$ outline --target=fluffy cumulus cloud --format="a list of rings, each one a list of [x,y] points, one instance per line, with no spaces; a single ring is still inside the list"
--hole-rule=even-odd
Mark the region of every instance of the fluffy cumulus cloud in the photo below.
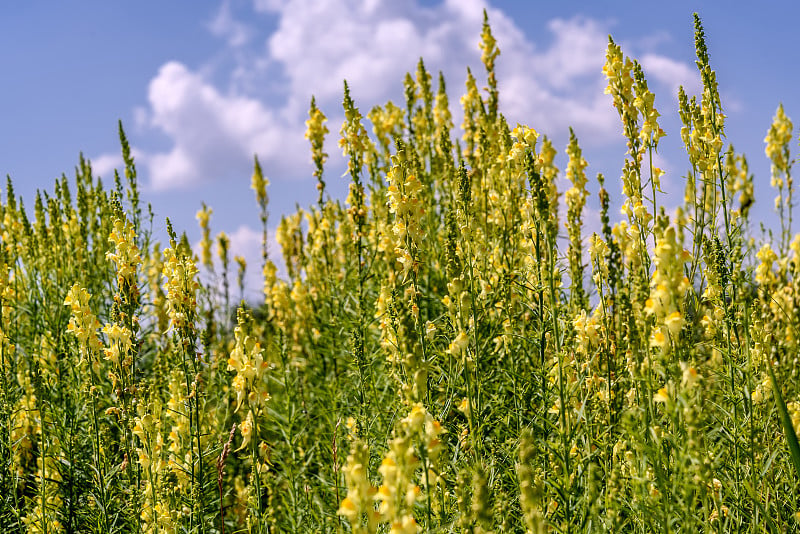
[[[285,4],[279,15],[280,21],[277,30],[269,39],[268,52],[283,68],[288,79],[290,106],[305,105],[311,90],[322,103],[341,101],[342,80],[347,79],[357,100],[367,103],[380,103],[388,97],[402,95],[402,78],[406,72],[413,72],[420,57],[424,58],[430,70],[458,71],[458,79],[463,81],[465,64],[475,65],[477,57],[477,40],[480,29],[481,5],[475,6],[476,18],[464,20],[467,9],[455,2],[431,8],[420,7],[414,3],[365,0],[295,0]]]
[[[114,170],[123,168],[124,164],[121,154],[114,153],[116,154],[104,154],[92,159],[91,162],[93,173],[98,176],[105,178],[113,176]]]
[[[645,75],[662,83],[669,87],[676,102],[679,88],[682,85],[688,95],[701,93],[702,83],[697,69],[692,65],[680,62],[662,55],[652,54],[645,54],[641,59],[641,61]]]
[[[292,143],[292,135],[302,141],[302,132],[297,130],[297,126],[281,120],[275,112],[258,99],[242,95],[224,94],[199,74],[176,62],[171,62],[162,66],[158,74],[150,83],[148,97],[150,106],[149,124],[167,134],[174,144],[171,150],[146,156],[152,187],[157,190],[184,186],[194,182],[226,178],[232,169],[241,170],[244,164],[249,165],[254,154],[259,154],[263,159],[279,162],[282,156],[290,156],[299,143]]]
[[[230,2],[229,0],[224,0],[215,17],[209,22],[208,27],[211,32],[215,35],[226,39],[229,46],[234,47],[240,47],[248,43],[252,36],[252,31],[247,25],[233,18]]]
[[[322,102],[334,102],[341,99],[342,80],[347,79],[358,102],[374,104],[400,95],[401,81],[406,72],[413,71],[419,58],[423,57],[429,70],[444,72],[453,97],[461,92],[468,65],[478,77],[482,73],[478,46],[484,2],[449,0],[430,8],[414,4],[369,0],[330,1],[296,0],[283,5],[278,28],[269,40],[269,54],[284,67],[290,89],[291,107],[306,105],[310,87]],[[617,119],[602,92],[601,73],[607,34],[598,22],[586,19],[554,20],[548,24],[548,45],[539,47],[528,39],[514,21],[499,9],[488,8],[492,28],[502,52],[498,65],[503,110],[512,121],[529,123],[544,129],[565,129],[571,125],[591,133],[607,133]]]
[[[271,176],[310,176],[307,148],[302,136],[308,103],[312,94],[331,119],[329,126],[335,139],[341,115],[342,81],[347,79],[354,97],[364,113],[373,105],[403,98],[402,79],[406,72],[413,72],[421,56],[430,72],[444,72],[455,116],[468,65],[480,80],[482,73],[478,43],[486,3],[481,0],[444,0],[436,4],[385,0],[254,0],[245,14],[225,0],[208,28],[224,41],[232,59],[223,73],[214,61],[195,69],[178,62],[165,63],[149,84],[147,109],[139,115],[143,125],[166,135],[171,145],[165,150],[142,153],[139,159],[149,170],[150,187],[159,191],[228,178],[232,173],[245,174],[254,154],[258,154]],[[599,145],[618,131],[618,118],[603,90],[605,82],[601,74],[608,32],[605,22],[579,17],[549,21],[546,34],[533,41],[504,11],[487,6],[490,21],[502,53],[497,66],[502,108],[510,123],[522,122],[557,137],[564,137],[569,126],[573,126],[584,143]],[[651,52],[642,60],[650,77],[672,88],[697,82],[689,66]]]
[[[509,116],[552,135],[561,135],[572,125],[584,143],[591,137],[599,141],[605,139],[609,133],[616,131],[618,119],[610,104],[608,96],[603,94],[605,83],[601,70],[605,59],[605,50],[607,42],[607,31],[596,21],[578,17],[567,20],[557,18],[547,24],[551,39],[550,46],[526,54],[522,46],[503,52],[505,64],[500,66],[501,93]]]

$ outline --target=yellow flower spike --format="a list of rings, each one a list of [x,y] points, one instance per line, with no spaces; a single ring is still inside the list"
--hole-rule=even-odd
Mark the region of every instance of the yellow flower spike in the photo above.
[[[661,329],[657,329],[659,330],[655,330],[651,336],[651,346],[659,347],[663,349],[668,346],[668,340],[664,333]]]
[[[659,389],[653,396],[653,401],[659,403],[665,403],[663,404],[669,403],[670,399],[670,395],[668,390],[666,386]]]
[[[766,145],[765,150],[766,155],[772,162],[774,168],[780,172],[785,173],[789,168],[788,146],[792,139],[793,133],[793,126],[792,122],[785,114],[782,104],[780,104],[764,141]]]
[[[355,522],[358,516],[359,512],[354,503],[353,500],[346,496],[342,501],[339,509],[337,513],[347,518],[351,523]]]
[[[427,415],[427,411],[421,403],[414,403],[409,414],[404,420],[409,424],[411,428],[417,431],[421,428],[425,421]]]
[[[230,239],[225,232],[220,232],[217,237],[218,253],[218,257],[223,267],[226,268],[229,261],[229,257],[228,256],[230,244]]]
[[[194,330],[193,318],[197,308],[197,293],[200,287],[197,279],[198,271],[194,261],[183,253],[178,253],[172,248],[168,248],[163,251],[164,261],[161,274],[166,278],[165,285],[167,304],[167,310],[171,326],[177,330],[187,328]]]
[[[426,321],[425,326],[425,336],[428,341],[432,341],[434,340],[437,329],[436,325],[431,321]]]
[[[101,344],[96,332],[100,327],[99,322],[94,314],[92,313],[88,303],[91,296],[87,291],[75,283],[69,291],[63,304],[71,308],[71,316],[66,330],[77,337],[81,347],[82,354],[87,353],[97,353],[101,348]]]
[[[242,442],[239,448],[238,448],[233,452],[237,452],[246,448],[250,444],[254,427],[252,410],[250,411],[245,419],[239,426],[240,433],[242,434]]]
[[[685,362],[680,362],[682,374],[681,386],[687,389],[692,389],[702,378],[696,367]]]
[[[269,179],[263,174],[261,167],[257,159],[255,159],[254,172],[251,178],[251,189],[255,192],[257,201],[259,206],[266,205],[268,198],[267,189],[270,183]],[[209,215],[211,210],[209,208]]]
[[[670,333],[673,337],[673,339],[677,338],[678,334],[679,334],[684,322],[682,315],[679,311],[675,311],[665,318],[665,323]]]
[[[456,337],[450,344],[446,352],[453,356],[459,356],[466,351],[469,343],[469,339],[467,335],[464,331],[460,331]]]

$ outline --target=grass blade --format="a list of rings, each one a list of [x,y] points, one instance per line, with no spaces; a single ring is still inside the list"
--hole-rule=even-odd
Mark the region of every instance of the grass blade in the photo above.
[[[773,370],[770,362],[767,366],[778,410],[791,455],[793,464],[800,479],[800,444],[796,433],[793,427],[792,421]]]

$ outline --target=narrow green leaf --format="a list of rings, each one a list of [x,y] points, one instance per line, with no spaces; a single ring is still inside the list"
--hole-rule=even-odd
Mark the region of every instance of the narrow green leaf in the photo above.
[[[799,479],[800,477],[800,444],[792,423],[787,407],[782,396],[781,390],[777,382],[771,363],[768,363],[767,366],[778,410],[791,455],[794,466]]]

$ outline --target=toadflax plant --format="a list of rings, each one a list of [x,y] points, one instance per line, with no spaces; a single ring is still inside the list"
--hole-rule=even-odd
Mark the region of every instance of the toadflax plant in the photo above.
[[[800,377],[796,361],[800,326],[800,235],[793,235],[792,121],[780,105],[765,140],[782,232],[775,240],[750,236],[754,181],[746,158],[727,143],[725,113],[702,25],[695,15],[695,45],[702,90],[696,96],[678,91],[679,132],[664,132],[659,121],[665,106],[648,87],[646,70],[610,37],[604,66],[609,104],[618,112],[625,146],[618,180],[598,175],[598,198],[592,198],[589,168],[574,130],[563,148],[535,126],[507,124],[496,66],[503,59],[486,17],[479,40],[484,73],[467,71],[461,118],[453,118],[444,78],[428,71],[423,60],[402,82],[404,102],[387,102],[362,114],[345,83],[339,145],[347,161],[348,196],[332,199],[326,184],[328,118],[312,97],[306,126],[318,195],[314,205],[283,217],[275,232],[280,251],[268,251],[269,179],[257,158],[251,180],[262,231],[263,300],[235,304],[230,297],[231,242],[226,234],[212,232],[212,207],[197,206],[202,239],[197,257],[186,236],[168,226],[168,248],[155,242],[140,208],[136,169],[124,131],[120,130],[125,169],[108,190],[82,157],[73,181],[62,178],[26,206],[9,181],[0,201],[0,530],[11,533],[464,532],[796,532],[800,518]],[[667,182],[654,157],[663,136],[674,133],[685,146],[687,162],[681,205],[668,214],[661,186]],[[562,148],[568,189],[558,190],[558,148]],[[615,192],[621,192],[622,218],[613,221],[608,209]],[[235,255],[240,297],[247,263]],[[598,209],[601,223],[594,229],[584,220],[588,209]]]

